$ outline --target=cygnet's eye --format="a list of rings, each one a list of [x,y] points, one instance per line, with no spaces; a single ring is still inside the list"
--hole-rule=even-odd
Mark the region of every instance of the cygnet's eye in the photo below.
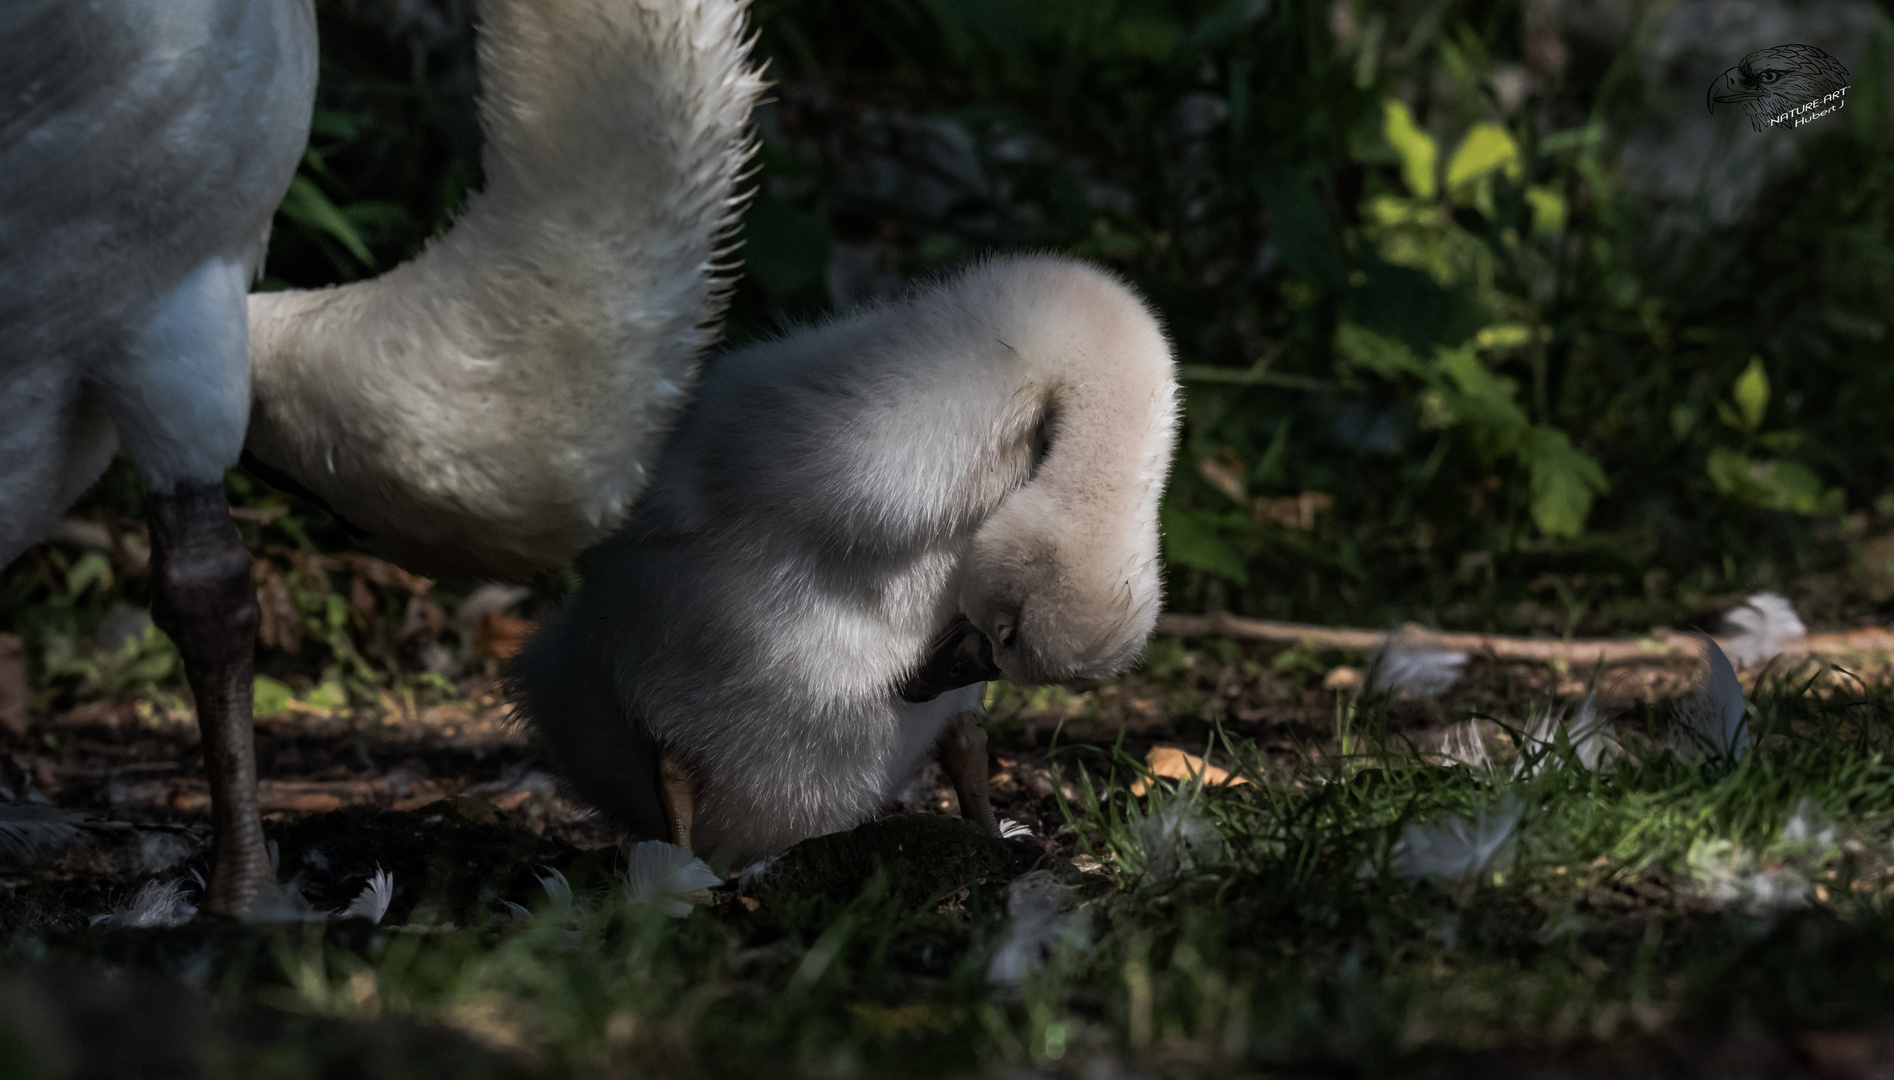
[[[994,628],[995,636],[999,645],[1003,647],[1012,647],[1016,634],[1016,616],[1007,613],[1003,613],[995,617]]]

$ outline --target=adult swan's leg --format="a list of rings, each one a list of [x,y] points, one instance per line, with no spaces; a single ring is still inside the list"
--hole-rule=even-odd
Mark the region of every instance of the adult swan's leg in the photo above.
[[[152,551],[152,612],[154,620],[177,644],[195,700],[210,791],[216,856],[206,905],[212,914],[241,917],[272,879],[260,821],[252,721],[253,658],[258,612],[249,559],[230,514],[222,484],[182,482],[169,492],[151,494],[148,512]]]
[[[253,653],[258,614],[248,557],[224,499],[223,474],[238,460],[249,412],[249,379],[244,292],[250,269],[238,259],[213,258],[196,269],[158,308],[120,356],[95,372],[123,444],[147,483],[152,547],[153,620],[176,642],[195,697],[210,788],[216,857],[206,905],[212,915],[242,917],[262,890],[273,885],[258,812],[252,725]]]

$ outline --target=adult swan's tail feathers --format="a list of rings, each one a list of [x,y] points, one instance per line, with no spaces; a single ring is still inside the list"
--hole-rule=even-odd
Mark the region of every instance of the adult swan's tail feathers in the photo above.
[[[450,231],[411,261],[372,281],[323,290],[252,295],[249,299],[255,398],[247,449],[323,498],[395,560],[427,572],[513,578],[562,562],[613,530],[642,491],[660,442],[689,392],[730,286],[723,264],[744,198],[737,188],[753,148],[747,120],[764,82],[750,61],[745,0],[481,0],[479,54],[486,182]]]

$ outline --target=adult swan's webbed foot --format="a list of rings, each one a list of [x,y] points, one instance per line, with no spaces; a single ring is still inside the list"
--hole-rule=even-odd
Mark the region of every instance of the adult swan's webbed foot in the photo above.
[[[155,623],[176,642],[195,699],[211,798],[215,860],[206,900],[207,911],[216,916],[242,917],[273,878],[264,843],[258,804],[252,720],[254,642],[259,618],[249,558],[232,519],[221,484],[184,482],[168,493],[151,495],[148,512],[152,552],[152,612]]]
[[[959,714],[947,727],[939,744],[939,760],[958,797],[963,818],[977,823],[994,835],[1001,835],[1001,830],[989,798],[987,739],[985,731],[978,723],[975,712]]]

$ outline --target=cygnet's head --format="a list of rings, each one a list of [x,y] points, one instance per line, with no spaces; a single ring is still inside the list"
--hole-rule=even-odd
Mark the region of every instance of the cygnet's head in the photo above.
[[[1018,264],[1006,293],[1021,313],[1006,321],[1007,342],[1038,375],[1046,404],[1033,441],[1032,469],[1026,483],[1009,493],[975,533],[960,576],[960,610],[990,644],[993,661],[1005,678],[1016,683],[1082,686],[1121,672],[1137,658],[1156,621],[1162,588],[1158,558],[1158,506],[1174,447],[1177,421],[1177,389],[1171,349],[1154,314],[1130,288],[1111,275],[1081,264]]]
[[[996,433],[1012,458],[991,465],[1001,474],[1016,469],[1022,483],[1005,494],[977,526],[955,579],[956,618],[941,633],[902,695],[917,702],[949,688],[998,676],[1020,684],[1088,685],[1124,670],[1138,655],[1155,623],[1160,600],[1157,509],[1175,445],[1178,395],[1172,351],[1155,316],[1128,285],[1096,267],[1070,260],[1032,257],[996,260],[967,274],[956,286],[956,301],[1006,354],[1002,368],[1021,385],[1008,396],[1018,405]]]
[[[1023,685],[1058,684],[1082,688],[1125,670],[1141,652],[1159,613],[1160,585],[1155,514],[1138,514],[1101,528],[1097,518],[1071,522],[1045,490],[1028,487],[1014,493],[979,533],[964,571],[961,606],[969,622],[987,638],[994,662],[1006,680]]]

